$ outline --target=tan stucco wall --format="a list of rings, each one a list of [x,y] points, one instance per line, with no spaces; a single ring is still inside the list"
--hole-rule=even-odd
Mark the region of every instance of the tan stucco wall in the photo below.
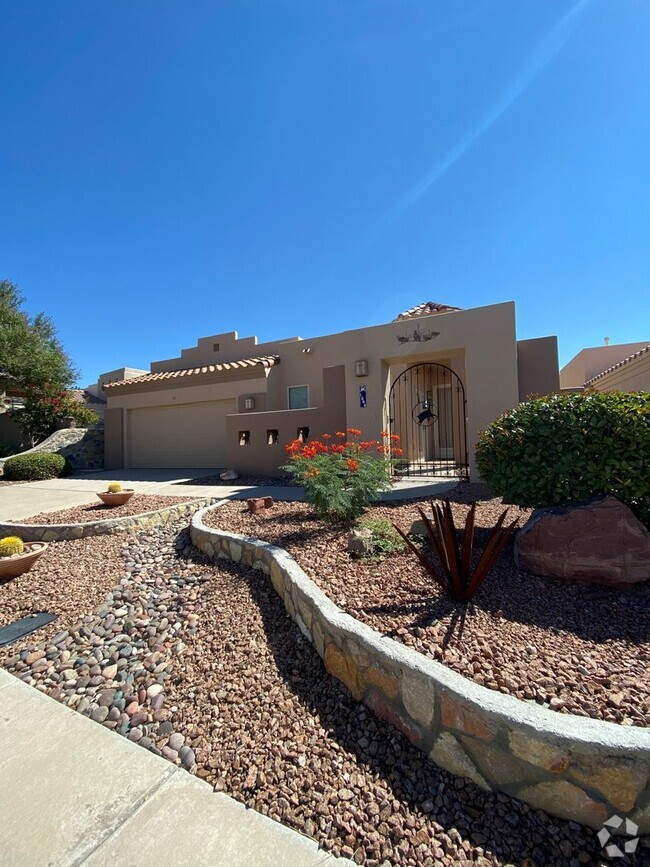
[[[280,475],[279,467],[288,460],[284,447],[297,437],[299,427],[309,427],[309,439],[319,439],[325,434],[346,429],[345,383],[345,369],[343,365],[323,370],[323,406],[305,409],[232,414],[227,418],[227,446],[226,451],[227,465],[244,474],[257,474]],[[278,430],[278,443],[269,445],[267,434],[269,430]],[[250,433],[249,444],[240,445],[239,434],[242,430]]]
[[[106,470],[121,469],[124,465],[124,448],[123,437],[124,425],[123,423],[124,411],[121,407],[106,408],[104,426],[104,465]]]
[[[519,392],[519,398],[522,402],[532,395],[544,395],[559,391],[558,352],[558,342],[555,336],[517,341]]]
[[[367,437],[374,438],[387,426],[386,395],[397,370],[418,362],[437,361],[448,364],[458,373],[466,386],[470,471],[476,477],[473,448],[480,431],[504,411],[516,405],[519,399],[514,302],[494,305],[365,328],[309,339],[256,344],[252,338],[236,341],[233,333],[202,338],[194,349],[183,351],[180,358],[155,363],[151,368],[168,369],[224,361],[227,357],[207,357],[214,343],[219,343],[219,352],[230,353],[229,360],[279,354],[281,363],[261,374],[256,382],[237,380],[192,386],[155,384],[148,391],[106,392],[110,407],[128,408],[160,405],[168,402],[236,398],[253,393],[266,393],[266,412],[288,410],[287,387],[295,385],[309,385],[310,407],[324,407],[324,369],[345,365],[345,371],[339,390],[346,426],[360,428]],[[247,429],[277,428],[280,422],[267,424],[268,418],[255,420],[252,412]],[[355,377],[355,360],[367,359],[369,371],[366,377]],[[419,333],[438,332],[433,340],[407,340],[416,329]],[[359,388],[366,386],[367,402],[365,409],[360,406]],[[290,428],[298,427],[300,410],[291,412]],[[232,447],[228,433],[228,449]]]
[[[598,378],[591,383],[590,387],[598,391],[609,391],[616,390],[629,392],[634,391],[650,391],[650,352],[644,352],[643,354],[621,366]]]
[[[620,362],[647,346],[650,341],[643,342],[611,345],[588,348],[582,350],[560,370],[560,384],[561,388],[581,386],[588,380]]]

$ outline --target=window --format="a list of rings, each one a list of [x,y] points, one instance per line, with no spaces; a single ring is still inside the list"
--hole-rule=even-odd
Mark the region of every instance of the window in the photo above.
[[[279,431],[276,429],[268,429],[267,432],[267,445],[275,445],[279,443]]]
[[[306,442],[309,438],[310,431],[309,427],[299,427],[297,430],[297,439],[301,442]]]
[[[246,446],[250,444],[250,431],[239,431],[239,446]]]
[[[301,385],[299,386],[292,386],[288,387],[288,409],[303,409],[309,407],[309,387],[306,385]]]
[[[220,344],[218,343],[214,343],[213,346],[213,350],[214,352],[218,352],[220,349]]]

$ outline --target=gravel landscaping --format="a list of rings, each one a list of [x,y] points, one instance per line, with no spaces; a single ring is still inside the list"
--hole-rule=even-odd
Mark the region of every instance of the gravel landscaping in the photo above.
[[[235,487],[261,487],[284,486],[293,486],[290,477],[275,477],[253,476],[240,475],[236,480],[225,481],[221,479],[219,473],[224,471],[220,470],[214,475],[210,476],[200,477],[177,483],[180,485],[199,485],[212,486]]]
[[[123,506],[108,506],[101,502],[95,501],[78,506],[53,512],[45,512],[26,518],[19,519],[18,523],[29,525],[54,524],[71,524],[92,522],[107,519],[114,519],[154,511],[183,502],[188,502],[196,498],[139,494],[135,493]]]
[[[85,614],[93,612],[101,603],[124,569],[124,562],[121,553],[122,540],[114,536],[106,536],[97,538],[76,540],[63,543],[51,543],[47,550],[29,571],[18,577],[7,581],[0,581],[0,627],[31,614],[46,611],[57,615],[57,620],[27,640],[42,640],[49,635],[53,635],[62,628],[62,624],[69,625]],[[14,652],[11,647],[0,648],[0,664],[3,657]]]
[[[647,674],[650,657],[650,589],[647,584],[623,591],[585,585],[571,585],[517,571],[510,545],[465,612],[445,597],[409,551],[374,560],[352,559],[347,552],[347,530],[318,521],[305,503],[281,503],[257,515],[250,515],[242,503],[232,502],[206,513],[205,524],[262,539],[287,549],[307,573],[336,604],[356,618],[490,688],[564,712],[642,727],[650,724],[650,683]],[[464,521],[469,500],[477,499],[477,541],[481,542],[481,529],[491,528],[504,507],[499,499],[491,499],[484,487],[464,485],[450,495],[457,527]],[[417,515],[415,502],[383,504],[372,509],[368,516],[392,520],[407,532]],[[510,508],[522,525],[530,511]]]
[[[95,720],[192,771],[242,802],[315,838],[326,848],[369,865],[420,867],[474,863],[486,865],[574,865],[599,863],[599,845],[593,830],[547,816],[503,795],[488,793],[435,767],[396,730],[377,719],[324,670],[319,658],[287,615],[269,580],[258,571],[226,563],[212,564],[190,547],[185,519],[163,527],[117,537],[54,544],[57,568],[71,570],[78,559],[84,561],[69,589],[71,601],[54,632],[44,630],[1,652],[6,669]],[[9,621],[6,608],[11,593],[0,597],[0,613]],[[29,579],[37,592],[46,576],[46,571]],[[87,613],[103,591],[95,615]],[[24,576],[8,585],[15,593]],[[52,597],[60,608],[64,592]]]

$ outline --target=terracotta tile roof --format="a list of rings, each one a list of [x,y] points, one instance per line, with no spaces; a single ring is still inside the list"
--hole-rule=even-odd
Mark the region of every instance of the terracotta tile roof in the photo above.
[[[588,386],[595,381],[617,369],[622,367],[633,361],[644,354],[650,351],[650,344],[626,358],[589,379],[584,384],[584,386]]]
[[[396,322],[417,317],[441,313],[452,312],[460,310],[460,308],[434,302],[428,301],[401,313],[392,321]]]
[[[93,394],[85,389],[71,389],[69,393],[75,401],[80,403],[99,404],[105,404],[106,400]]]
[[[268,356],[256,358],[246,359],[219,364],[207,365],[199,367],[146,374],[115,382],[105,384],[102,388],[106,390],[139,384],[145,384],[188,377],[198,377],[210,374],[249,368],[259,366],[270,368],[280,363],[280,356]]]

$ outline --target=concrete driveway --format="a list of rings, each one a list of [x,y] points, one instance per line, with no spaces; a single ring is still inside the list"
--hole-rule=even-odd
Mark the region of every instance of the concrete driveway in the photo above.
[[[240,485],[192,485],[187,483],[191,480],[214,475],[215,469],[195,468],[189,469],[136,469],[82,473],[63,478],[0,487],[0,521],[19,520],[42,512],[62,510],[95,501],[95,493],[104,490],[111,481],[118,481],[140,493],[174,496],[226,498],[233,499],[252,497],[271,496],[278,500],[301,500],[303,495],[302,489],[297,487],[269,486],[248,487]],[[381,500],[395,500],[439,496],[457,485],[457,480],[430,479],[411,479],[397,482],[393,490],[383,495]]]
[[[120,481],[123,485],[141,493],[173,496],[229,498],[270,495],[279,499],[292,500],[301,499],[302,491],[298,488],[272,487],[244,487],[235,483],[231,486],[211,486],[186,484],[193,479],[215,475],[215,469],[198,468],[194,469],[159,469],[108,471],[78,474],[63,478],[38,481],[17,485],[0,486],[0,521],[18,520],[41,512],[56,511],[95,501],[95,493],[104,490],[111,481]]]

